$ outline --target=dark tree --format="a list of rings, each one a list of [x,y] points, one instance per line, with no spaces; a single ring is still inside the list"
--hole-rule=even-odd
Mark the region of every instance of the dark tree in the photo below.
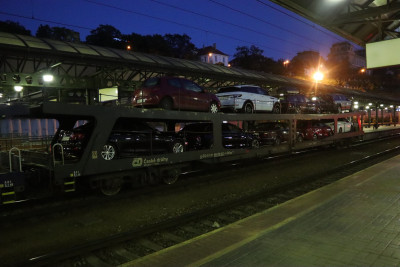
[[[64,27],[51,27],[48,25],[40,25],[36,33],[36,37],[41,38],[47,38],[55,40],[71,42],[80,42],[79,33]]]
[[[119,48],[124,48],[125,44],[122,40],[122,35],[120,31],[114,27],[110,25],[100,25],[99,27],[89,33],[92,33],[86,37],[86,42],[89,44],[108,47]]]
[[[246,69],[267,72],[267,73],[282,74],[283,72],[283,67],[280,63],[275,61],[271,58],[265,57],[263,54],[263,50],[253,45],[250,47],[244,46],[240,46],[236,48],[236,53],[234,54],[234,58],[231,62],[232,66],[240,67]]]
[[[164,38],[172,52],[172,56],[176,58],[187,59],[196,59],[197,57],[197,52],[198,50],[195,45],[191,42],[191,38],[187,35],[186,34],[182,35],[178,34],[165,34]]]
[[[335,81],[335,85],[342,86],[344,86],[348,84],[354,74],[354,72],[348,59],[338,60],[332,60],[334,59],[328,57],[327,65],[329,72],[329,78],[333,79]]]
[[[8,20],[4,21],[0,21],[0,31],[3,32],[18,34],[27,35],[31,35],[31,31],[26,29],[25,27],[21,25],[17,22],[13,22]]]
[[[261,70],[261,66],[265,58],[262,54],[263,52],[264,51],[253,45],[250,47],[244,46],[240,46],[236,48],[236,52],[234,55],[233,65],[246,69],[255,70]]]
[[[53,36],[53,32],[52,28],[48,25],[40,25],[37,30],[36,33],[36,37],[41,38],[47,38],[51,39]]]
[[[298,54],[290,61],[289,67],[288,67],[290,72],[297,76],[305,77],[311,74],[310,72],[315,72],[315,71],[320,69],[320,66],[324,66],[325,64],[325,60],[320,56],[319,52],[311,51],[303,51],[303,52],[296,53]]]

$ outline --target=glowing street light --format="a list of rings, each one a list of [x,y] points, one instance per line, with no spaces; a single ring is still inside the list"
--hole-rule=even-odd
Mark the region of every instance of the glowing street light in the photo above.
[[[324,75],[320,72],[318,71],[314,73],[313,78],[316,82],[320,81],[322,80]]]
[[[318,82],[322,80],[323,78],[323,74],[320,72],[318,71],[314,73],[313,78],[315,80],[314,95],[316,95],[317,91]]]

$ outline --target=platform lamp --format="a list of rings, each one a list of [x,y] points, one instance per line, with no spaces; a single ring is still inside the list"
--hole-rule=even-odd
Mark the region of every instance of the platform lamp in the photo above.
[[[23,89],[23,86],[17,85],[14,86],[14,91],[17,92],[17,97],[19,101],[21,98],[21,93]]]
[[[45,88],[46,88],[46,84],[48,84],[54,81],[54,76],[52,73],[52,69],[53,69],[61,65],[62,63],[63,62],[58,62],[54,64],[40,70],[36,72],[40,77],[43,83],[42,93],[44,98],[46,94],[47,94]],[[58,93],[58,97],[60,100],[60,90]]]
[[[46,87],[46,84],[50,84],[49,83],[53,82],[54,78],[55,77],[51,74],[49,73],[45,73],[42,75],[43,85],[43,89],[47,88]],[[60,101],[60,97],[58,93],[58,102]],[[45,93],[46,95],[48,94],[46,93]],[[45,89],[44,92],[46,91]]]
[[[384,116],[383,113],[384,115],[385,105],[384,104],[380,104],[381,114],[381,123],[383,127],[384,120]]]
[[[371,110],[369,105],[368,105],[364,108],[366,108],[368,117],[368,123],[367,128],[370,128],[371,120]]]

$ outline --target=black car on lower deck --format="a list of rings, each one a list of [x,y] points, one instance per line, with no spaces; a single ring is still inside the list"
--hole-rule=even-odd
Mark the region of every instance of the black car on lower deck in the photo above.
[[[186,139],[188,151],[189,150],[208,149],[212,147],[214,143],[213,131],[213,127],[212,123],[206,122],[196,122],[185,125],[178,133],[180,137]],[[223,123],[221,127],[222,127],[222,143],[224,147],[229,149],[244,148],[259,148],[259,138],[251,133],[247,133],[237,126],[233,124],[229,123]]]
[[[185,142],[176,135],[176,133],[164,132],[159,131],[151,127],[145,122],[129,118],[119,118],[116,122],[111,132],[107,142],[104,146],[101,155],[103,159],[110,160],[118,156],[127,155],[127,156],[146,155],[169,153],[179,153],[184,151]],[[55,138],[56,142],[61,144],[63,148],[65,158],[77,159],[81,156],[91,134],[94,124],[90,122],[83,125],[70,129],[66,129],[60,130]]]
[[[254,134],[259,136],[261,145],[271,144],[278,145],[282,142],[289,141],[289,124],[285,122],[263,122],[249,127],[249,131]],[[303,134],[297,131],[296,136],[296,142],[303,142]]]

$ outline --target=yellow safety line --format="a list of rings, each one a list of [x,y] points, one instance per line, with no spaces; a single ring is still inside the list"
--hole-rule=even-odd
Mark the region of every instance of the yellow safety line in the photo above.
[[[65,190],[65,192],[72,192],[76,190],[74,189],[68,189],[70,190]]]
[[[4,196],[11,195],[13,195],[15,194],[15,192],[6,192],[1,194]]]

